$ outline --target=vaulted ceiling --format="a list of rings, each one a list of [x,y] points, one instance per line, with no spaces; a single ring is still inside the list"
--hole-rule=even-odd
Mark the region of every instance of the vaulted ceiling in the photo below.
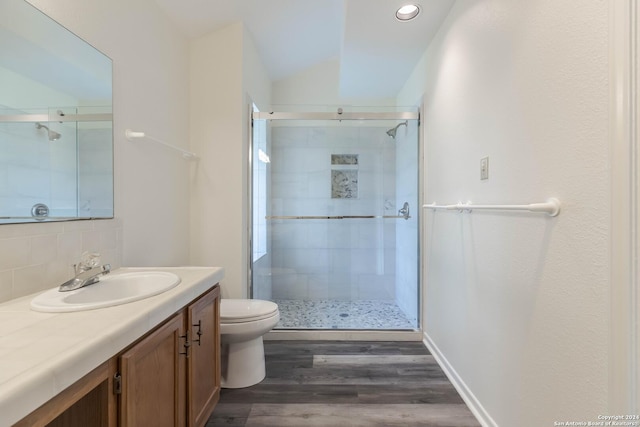
[[[273,81],[284,79],[322,62],[337,58],[340,62],[340,91],[343,96],[364,98],[371,97],[380,98],[396,96],[447,15],[455,0],[205,0],[155,0],[160,7],[189,36],[198,37],[235,22],[242,21],[254,38],[256,46]],[[395,17],[396,9],[409,2],[419,5],[422,11],[414,21],[400,23]]]

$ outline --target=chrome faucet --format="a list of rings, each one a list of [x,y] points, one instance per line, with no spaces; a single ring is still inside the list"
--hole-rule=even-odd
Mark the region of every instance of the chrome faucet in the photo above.
[[[112,270],[110,264],[100,265],[100,254],[96,253],[84,252],[79,263],[73,265],[75,274],[75,277],[66,282],[59,287],[59,291],[62,292],[71,291],[77,289],[96,283],[100,280],[100,276],[107,274]]]
[[[64,283],[59,288],[59,292],[65,292],[75,290],[96,283],[100,280],[100,276],[110,273],[111,269],[110,264],[94,267],[87,270],[81,268],[79,273],[76,265],[76,276]]]

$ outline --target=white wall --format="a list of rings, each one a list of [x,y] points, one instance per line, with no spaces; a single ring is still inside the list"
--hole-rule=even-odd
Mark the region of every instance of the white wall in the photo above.
[[[243,179],[242,128],[242,25],[237,23],[192,41],[190,47],[190,120],[192,148],[200,157],[192,183],[191,216],[191,263],[198,265],[218,265],[225,267],[225,277],[222,283],[222,290],[226,297],[242,297],[242,273],[243,269],[242,236]]]
[[[242,69],[244,97],[249,99],[258,106],[261,111],[267,110],[271,103],[272,93],[272,83],[270,79],[266,68],[263,63],[252,37],[246,27],[243,26],[242,43]],[[248,121],[243,128],[247,133],[249,129]],[[245,113],[248,118],[249,109],[245,109]]]
[[[225,278],[222,282],[223,297],[245,297],[247,293],[247,248],[248,164],[249,98],[258,104],[269,105],[270,83],[251,40],[241,23],[236,23],[192,41],[190,48],[190,95],[192,149],[201,156],[192,180],[191,249],[192,253],[191,262],[197,264],[224,266]]]
[[[297,105],[327,107],[334,106],[395,106],[395,99],[389,98],[365,98],[367,99],[342,97],[339,90],[340,84],[340,63],[338,59],[332,59],[303,71],[285,79],[280,80],[273,83],[272,101],[273,105]]]
[[[607,2],[478,0],[457,2],[400,95],[399,104],[411,104],[424,95],[423,127],[426,159],[425,202],[530,203],[558,196],[564,207],[557,219],[537,215],[478,212],[463,214],[452,212],[426,213],[424,249],[425,335],[466,388],[468,397],[500,426],[546,426],[558,421],[596,421],[599,414],[607,414],[607,348],[610,215],[607,207],[610,195],[608,161]],[[489,156],[490,180],[479,181],[479,158]]]
[[[189,175],[191,166],[173,151],[144,140],[131,143],[124,138],[124,131],[128,128],[139,130],[183,148],[189,148],[188,108],[188,41],[163,14],[152,0],[116,0],[105,2],[29,0],[32,4],[103,52],[113,60],[114,133],[115,155],[115,215],[122,219],[124,237],[123,264],[134,266],[187,264],[189,259]]]

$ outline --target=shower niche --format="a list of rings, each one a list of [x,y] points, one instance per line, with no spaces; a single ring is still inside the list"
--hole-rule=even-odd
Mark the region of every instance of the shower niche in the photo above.
[[[336,199],[350,199],[358,197],[358,154],[331,154],[331,198]]]

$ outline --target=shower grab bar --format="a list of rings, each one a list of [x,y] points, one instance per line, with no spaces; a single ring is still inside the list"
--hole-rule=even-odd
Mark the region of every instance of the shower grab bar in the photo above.
[[[130,129],[126,129],[125,134],[126,139],[130,141],[134,141],[132,139],[145,138],[165,146],[169,148],[177,151],[181,153],[183,158],[187,160],[195,160],[199,157],[194,153],[180,148],[146,134],[143,132],[134,131]]]
[[[283,220],[298,219],[361,219],[377,219],[384,218],[382,219],[394,218],[396,219],[400,218],[405,219],[411,218],[411,216],[397,215],[383,215],[379,216],[373,215],[357,215],[349,216],[346,215],[342,216],[266,216],[265,219],[270,220],[278,220],[285,219]]]
[[[561,204],[559,200],[555,198],[549,198],[546,202],[523,205],[474,205],[470,202],[447,205],[438,205],[435,203],[423,205],[423,208],[434,210],[457,210],[460,212],[470,212],[473,210],[494,210],[517,211],[526,211],[538,213],[544,213],[555,218],[560,212]]]

